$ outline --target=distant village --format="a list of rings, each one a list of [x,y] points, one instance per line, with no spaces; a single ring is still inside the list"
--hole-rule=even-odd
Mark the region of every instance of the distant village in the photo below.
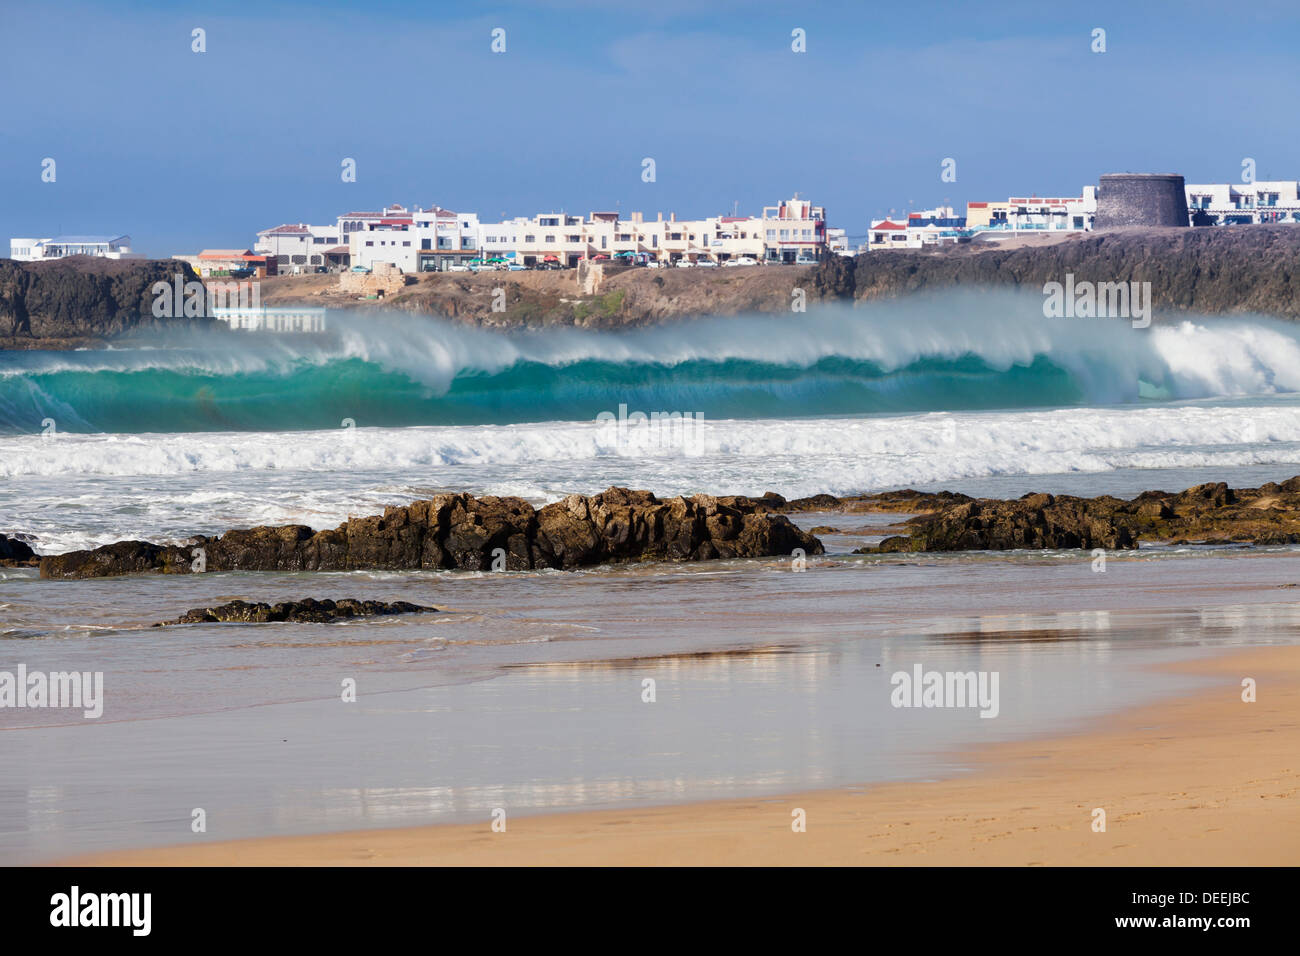
[[[189,263],[200,276],[244,278],[316,273],[410,274],[453,271],[571,269],[583,262],[656,268],[705,268],[765,265],[813,265],[826,256],[932,248],[975,241],[990,243],[1032,233],[1084,233],[1098,226],[1099,186],[1085,186],[1078,197],[1013,196],[1001,201],[968,201],[964,216],[948,205],[872,221],[865,235],[850,237],[845,228],[829,228],[825,208],[797,196],[761,210],[759,215],[679,219],[674,215],[591,211],[584,216],[555,212],[489,222],[470,212],[392,205],[379,210],[345,212],[330,224],[286,223],[260,230],[251,249],[208,249],[172,257]],[[1232,184],[1182,184],[1182,177],[1115,174],[1101,180],[1115,180],[1111,190],[1118,196],[1137,179],[1161,180],[1186,200],[1157,224],[1200,226],[1300,222],[1300,181],[1278,181]],[[10,258],[20,261],[41,261],[79,254],[115,259],[143,257],[131,250],[130,236],[68,236],[10,239]]]

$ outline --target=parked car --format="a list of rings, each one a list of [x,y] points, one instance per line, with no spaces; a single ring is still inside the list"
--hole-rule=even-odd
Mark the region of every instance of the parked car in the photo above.
[[[352,273],[360,273],[367,274],[371,272],[370,268],[359,265],[356,265],[351,268]]]
[[[815,258],[807,257],[801,255],[796,258],[795,263],[797,265],[816,265],[817,261]]]
[[[758,261],[754,258],[749,256],[742,256],[737,258],[728,260],[724,265],[729,267],[744,266],[750,266],[757,265]]]
[[[468,272],[472,271],[470,265],[459,263],[449,265],[448,271],[453,272]]]
[[[678,268],[695,268],[695,263],[689,260],[681,259],[674,264]]]
[[[696,267],[701,268],[714,268],[718,267],[718,263],[712,260],[706,259],[701,259],[696,262]]]
[[[525,271],[527,267],[519,264],[512,263],[507,266],[507,271]]]
[[[648,268],[656,269],[665,268],[665,264],[659,261],[660,260],[650,259],[646,264]]]

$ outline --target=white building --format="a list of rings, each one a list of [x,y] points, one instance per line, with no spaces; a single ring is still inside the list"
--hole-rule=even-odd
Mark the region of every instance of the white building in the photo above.
[[[812,205],[809,201],[799,199],[797,193],[794,198],[774,207],[764,207],[762,216],[764,233],[765,259],[770,262],[802,263],[813,262],[820,258],[826,242],[826,225],[824,208]]]
[[[673,212],[648,220],[642,212],[630,212],[625,219],[616,211],[594,211],[583,217],[558,211],[480,225],[480,247],[485,258],[499,257],[527,267],[548,261],[571,267],[582,259],[625,259],[673,264],[681,261],[721,263],[744,256],[767,262],[813,262],[820,258],[827,246],[824,210],[796,197],[776,206],[765,207],[761,216],[720,216],[680,221]],[[848,245],[841,229],[842,244]]]
[[[832,253],[847,256],[855,255],[850,245],[846,228],[830,228],[826,230],[827,244],[827,250]]]
[[[395,204],[376,211],[355,211],[339,216],[334,228],[289,223],[258,233],[257,254],[276,257],[280,273],[350,266],[370,270],[385,262],[407,273],[444,270],[456,264],[494,258],[525,267],[551,263],[573,268],[581,259],[626,259],[666,263],[711,261],[716,264],[745,256],[768,262],[815,262],[825,253],[828,241],[824,210],[796,197],[765,209],[760,217],[718,216],[696,220],[678,220],[673,212],[650,220],[638,211],[624,217],[613,211],[592,211],[586,217],[557,211],[493,222],[481,222],[475,213],[457,213],[438,206],[411,209]],[[848,249],[844,230],[837,230],[837,249]]]
[[[85,255],[113,259],[145,258],[131,251],[129,236],[60,236],[52,238],[11,238],[10,243],[10,258],[19,261],[39,261],[56,259],[76,255]]]
[[[477,214],[457,213],[435,205],[427,209],[416,208],[411,210],[395,205],[378,212],[352,212],[339,217],[339,231],[346,239],[351,265],[371,270],[379,263],[390,263],[406,273],[445,270],[454,264],[470,261],[481,254],[481,229]]]
[[[1187,202],[1192,225],[1219,225],[1273,223],[1300,223],[1300,181],[1270,181],[1233,184],[1189,184],[1185,186]]]
[[[319,269],[336,269],[346,265],[347,246],[342,242],[338,225],[320,226],[298,223],[285,224],[258,232],[254,253],[275,258],[278,274],[313,272]]]

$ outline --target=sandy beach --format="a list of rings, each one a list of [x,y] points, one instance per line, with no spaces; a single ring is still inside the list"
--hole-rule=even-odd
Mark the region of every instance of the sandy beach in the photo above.
[[[357,831],[317,836],[259,839],[100,854],[59,861],[76,865],[970,865],[1297,865],[1300,855],[1300,647],[1270,647],[1175,665],[1175,669],[1217,679],[1211,689],[1110,717],[1083,734],[988,747],[979,755],[980,769],[958,779],[809,792],[782,798],[723,801],[648,809],[553,814],[508,819],[504,834],[484,824]],[[1257,701],[1243,703],[1241,683],[1246,676],[1256,681]],[[807,832],[792,832],[793,810],[806,811]],[[1106,811],[1105,833],[1092,828],[1096,807]]]

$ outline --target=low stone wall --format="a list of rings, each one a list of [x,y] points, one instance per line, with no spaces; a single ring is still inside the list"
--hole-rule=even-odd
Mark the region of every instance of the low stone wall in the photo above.
[[[339,276],[339,292],[360,295],[387,295],[401,291],[413,279],[401,273],[381,274],[345,272]]]

